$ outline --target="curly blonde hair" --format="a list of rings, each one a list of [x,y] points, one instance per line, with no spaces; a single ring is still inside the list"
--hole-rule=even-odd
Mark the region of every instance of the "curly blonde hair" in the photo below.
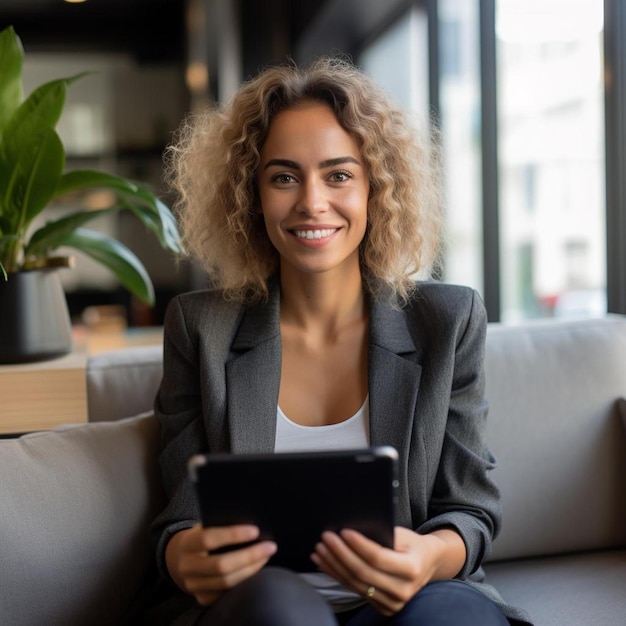
[[[318,101],[331,106],[340,125],[356,139],[369,172],[370,192],[366,233],[360,249],[361,268],[370,290],[377,285],[402,300],[410,296],[416,273],[427,274],[437,261],[440,247],[441,209],[437,142],[430,133],[419,133],[410,118],[394,105],[379,86],[348,60],[322,57],[303,70],[292,64],[267,68],[244,84],[224,107],[214,107],[186,118],[166,153],[167,179],[178,195],[175,206],[180,220],[184,247],[188,255],[195,257],[207,272],[212,283],[224,290],[226,297],[244,302],[262,299],[268,294],[267,280],[278,268],[279,258],[266,233],[262,215],[257,212],[258,198],[256,179],[261,150],[274,115],[306,101]]]

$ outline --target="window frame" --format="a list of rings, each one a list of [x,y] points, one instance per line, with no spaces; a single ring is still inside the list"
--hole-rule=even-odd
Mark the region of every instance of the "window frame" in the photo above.
[[[613,313],[626,314],[626,178],[624,174],[626,170],[626,4],[621,0],[605,0],[604,5],[605,120],[606,182],[606,202],[607,294],[608,312]]]

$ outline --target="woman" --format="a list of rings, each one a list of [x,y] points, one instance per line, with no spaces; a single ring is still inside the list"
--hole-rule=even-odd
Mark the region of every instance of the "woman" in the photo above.
[[[484,440],[483,358],[486,318],[482,302],[472,289],[414,280],[417,272],[427,273],[437,259],[440,224],[439,187],[431,153],[405,117],[372,81],[346,61],[321,59],[304,71],[293,66],[271,68],[244,84],[223,111],[213,110],[189,119],[171,150],[171,180],[180,197],[179,208],[186,250],[203,264],[216,288],[182,295],[170,302],[165,323],[164,376],[155,404],[165,441],[161,461],[169,504],[153,525],[160,571],[175,591],[161,609],[167,623],[186,624],[357,625],[482,624],[525,623],[525,613],[505,604],[493,589],[480,581],[480,567],[501,524],[498,493],[488,474],[495,464]],[[353,530],[323,534],[311,558],[320,572],[304,574],[263,566],[279,547],[268,541],[245,544],[259,536],[256,526],[201,529],[194,492],[186,476],[187,461],[194,453],[311,450],[370,446],[391,444],[399,451],[401,482],[394,550],[383,548]],[[227,554],[215,549],[245,543]]]

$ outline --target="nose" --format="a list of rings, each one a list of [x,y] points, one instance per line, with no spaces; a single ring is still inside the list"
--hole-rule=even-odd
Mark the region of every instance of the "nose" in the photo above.
[[[302,184],[301,191],[296,208],[298,212],[307,215],[315,215],[328,210],[328,201],[325,189],[322,181],[309,179]]]

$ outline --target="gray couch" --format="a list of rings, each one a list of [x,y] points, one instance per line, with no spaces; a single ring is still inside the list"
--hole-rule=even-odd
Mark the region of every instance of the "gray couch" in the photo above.
[[[626,620],[626,411],[618,399],[626,394],[626,317],[609,316],[603,319],[574,321],[541,321],[515,326],[490,325],[487,344],[487,395],[490,402],[490,443],[499,463],[495,473],[503,495],[504,526],[487,567],[488,576],[507,600],[526,608],[538,626],[624,626]],[[147,537],[147,525],[163,504],[158,471],[159,430],[150,408],[161,373],[160,347],[141,347],[103,354],[90,359],[87,374],[90,423],[0,441],[0,623],[4,626],[117,626],[138,599],[153,561]]]

